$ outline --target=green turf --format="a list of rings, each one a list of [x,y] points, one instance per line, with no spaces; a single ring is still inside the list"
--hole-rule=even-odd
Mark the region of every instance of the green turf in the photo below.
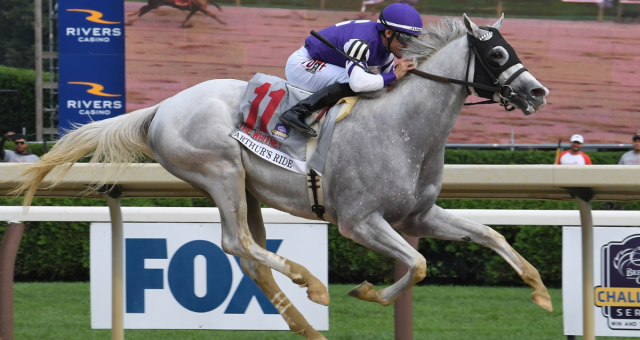
[[[550,290],[555,310],[553,314],[545,312],[530,301],[528,288],[425,286],[414,287],[414,339],[516,339],[520,340],[563,339],[561,289]],[[15,339],[110,339],[110,330],[91,330],[90,325],[89,283],[15,283]],[[393,307],[383,307],[376,304],[358,301],[346,295],[353,285],[331,285],[330,326],[331,330],[323,333],[329,340],[384,339],[393,339]],[[289,332],[277,331],[149,330],[125,330],[125,339],[151,339],[155,340],[170,339],[303,339]]]

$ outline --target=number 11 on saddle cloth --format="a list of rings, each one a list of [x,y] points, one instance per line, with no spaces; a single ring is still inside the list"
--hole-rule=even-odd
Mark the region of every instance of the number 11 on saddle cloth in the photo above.
[[[250,80],[240,105],[243,120],[238,127],[231,132],[230,136],[237,140],[250,151],[271,163],[297,173],[306,175],[310,167],[321,175],[323,170],[326,157],[335,123],[346,116],[359,97],[345,98],[328,110],[321,111],[311,116],[311,121],[315,120],[318,114],[324,113],[318,124],[318,138],[307,138],[298,131],[283,124],[279,119],[282,114],[301,100],[307,97],[311,94],[291,86],[284,80],[274,76],[258,73]]]

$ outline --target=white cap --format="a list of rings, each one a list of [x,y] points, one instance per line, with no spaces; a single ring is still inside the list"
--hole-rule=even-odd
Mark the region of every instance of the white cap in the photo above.
[[[574,134],[571,138],[570,141],[573,142],[578,142],[582,144],[584,143],[584,137],[578,134]]]

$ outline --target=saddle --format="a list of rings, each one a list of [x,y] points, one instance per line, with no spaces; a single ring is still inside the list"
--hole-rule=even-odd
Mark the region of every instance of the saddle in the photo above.
[[[318,190],[321,186],[321,179],[327,154],[336,122],[344,118],[356,102],[358,97],[343,98],[334,106],[325,108],[311,115],[308,123],[319,132],[317,137],[308,138],[300,132],[281,123],[279,117],[290,108],[313,93],[292,86],[282,79],[274,76],[258,73],[250,80],[240,105],[239,110],[242,114],[240,125],[230,133],[231,137],[237,140],[251,152],[273,164],[293,172],[308,176],[310,185],[310,197],[317,215],[321,220],[324,212],[321,208],[322,200],[322,190]]]

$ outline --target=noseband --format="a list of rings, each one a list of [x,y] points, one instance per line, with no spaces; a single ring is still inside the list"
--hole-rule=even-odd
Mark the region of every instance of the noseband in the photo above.
[[[490,37],[485,40],[479,39],[469,34],[467,36],[470,53],[466,69],[467,80],[469,76],[471,62],[471,58],[475,56],[475,65],[480,64],[482,67],[481,73],[474,70],[474,82],[471,82],[438,76],[414,69],[409,72],[418,76],[431,80],[462,85],[473,88],[480,97],[490,99],[485,101],[473,103],[464,103],[465,106],[484,104],[494,104],[493,95],[495,93],[499,94],[500,98],[499,104],[504,107],[506,111],[512,111],[516,108],[509,102],[513,97],[517,96],[510,84],[519,76],[528,70],[524,67],[522,67],[512,74],[504,83],[500,84],[498,77],[511,66],[521,63],[514,50],[507,44],[495,28],[487,28],[483,27],[483,29],[492,33],[480,38]],[[510,49],[513,53],[509,62],[492,71],[480,54],[479,49],[484,51],[497,46]],[[497,45],[493,42],[488,42],[494,39],[497,41]],[[477,77],[480,81],[475,81]]]

